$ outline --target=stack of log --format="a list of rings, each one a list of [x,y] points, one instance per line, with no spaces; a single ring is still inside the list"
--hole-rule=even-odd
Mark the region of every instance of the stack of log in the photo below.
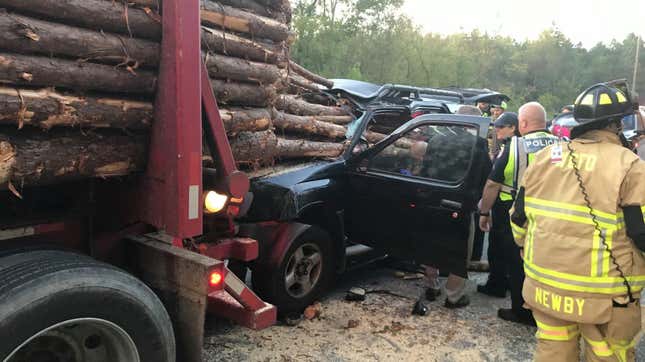
[[[129,174],[145,169],[149,130],[154,121],[154,101],[160,56],[161,25],[158,0],[0,0],[0,187],[19,185],[37,185],[87,177],[104,177]],[[295,38],[289,27],[291,16],[290,0],[201,0],[202,52],[236,160],[243,167],[264,167],[292,159],[306,159],[338,156],[344,148],[346,125],[354,118],[342,107],[310,103],[304,100],[302,94],[317,94],[322,87],[332,87],[331,82],[308,71],[289,59],[289,46]]]

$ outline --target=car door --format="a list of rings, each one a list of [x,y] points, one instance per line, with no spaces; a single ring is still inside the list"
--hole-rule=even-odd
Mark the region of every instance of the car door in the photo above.
[[[345,208],[345,228],[350,240],[375,247],[391,255],[465,274],[469,239],[474,234],[473,214],[479,199],[490,161],[486,156],[486,133],[489,119],[479,117],[435,114],[422,116],[405,124],[390,136],[371,148],[348,160],[347,177],[348,191]]]

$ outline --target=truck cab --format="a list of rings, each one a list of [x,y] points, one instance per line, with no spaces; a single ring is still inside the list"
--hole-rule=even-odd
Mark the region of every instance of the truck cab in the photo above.
[[[342,273],[347,263],[347,251],[357,245],[365,245],[385,254],[419,263],[466,273],[468,244],[474,234],[474,214],[490,165],[486,150],[489,118],[448,114],[424,114],[409,121],[409,113],[397,107],[372,108],[349,127],[347,150],[337,159],[284,169],[274,174],[253,179],[251,185],[254,202],[241,226],[241,234],[259,240],[260,257],[251,265],[254,289],[283,313],[301,310],[323,294],[338,273]]]

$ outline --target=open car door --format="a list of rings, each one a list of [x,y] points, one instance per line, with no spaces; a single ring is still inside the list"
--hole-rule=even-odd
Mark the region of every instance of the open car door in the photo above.
[[[372,246],[391,255],[448,270],[456,274],[466,276],[469,244],[474,236],[474,216],[484,183],[490,169],[490,161],[487,155],[486,135],[489,122],[488,118],[447,114],[433,114],[419,117],[405,124],[379,143],[349,159],[347,180],[349,193],[346,197],[345,217],[347,234],[352,241]]]

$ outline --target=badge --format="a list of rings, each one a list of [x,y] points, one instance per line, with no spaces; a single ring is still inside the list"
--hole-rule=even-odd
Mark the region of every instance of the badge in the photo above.
[[[551,148],[551,163],[558,163],[562,161],[562,147],[561,145],[557,145]]]

